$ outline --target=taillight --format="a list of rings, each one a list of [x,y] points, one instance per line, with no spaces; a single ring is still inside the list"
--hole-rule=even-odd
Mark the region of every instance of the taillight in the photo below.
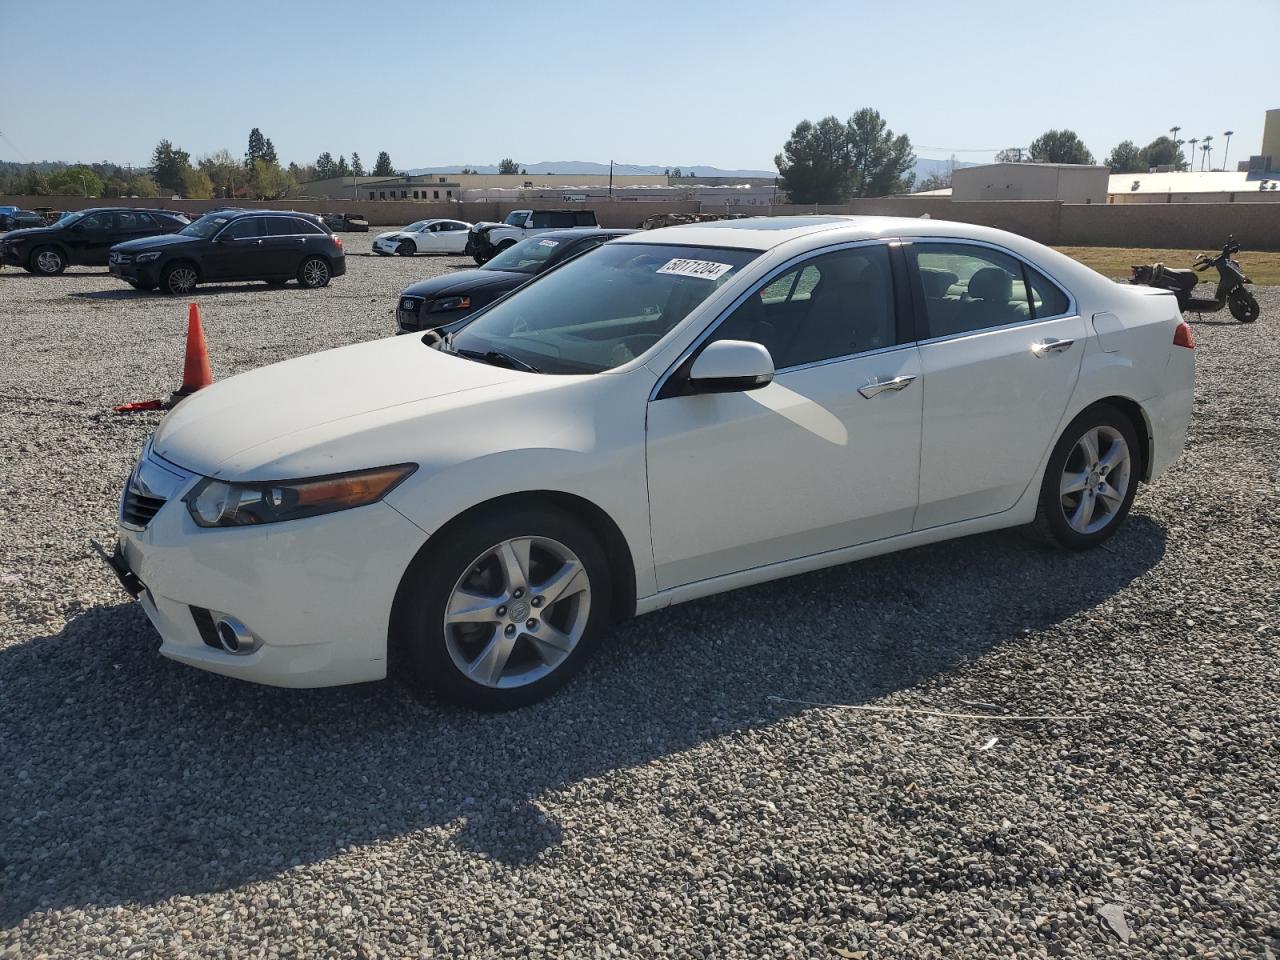
[[[1194,349],[1195,345],[1195,340],[1193,330],[1186,321],[1181,321],[1175,329],[1173,340],[1173,345],[1190,349]]]
[[[340,249],[344,246],[341,238],[335,234],[331,234],[332,238],[336,246]]]

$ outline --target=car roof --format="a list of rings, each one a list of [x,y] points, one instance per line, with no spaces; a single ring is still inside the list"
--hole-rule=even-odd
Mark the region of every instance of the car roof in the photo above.
[[[642,232],[635,229],[619,228],[582,227],[580,228],[565,228],[541,232],[535,235],[533,239],[574,239],[583,237],[603,235],[618,236]]]

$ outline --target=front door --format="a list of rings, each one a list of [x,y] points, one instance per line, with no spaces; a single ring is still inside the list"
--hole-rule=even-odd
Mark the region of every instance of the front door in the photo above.
[[[1039,463],[1056,438],[1081,367],[1088,327],[1066,294],[1040,272],[1004,251],[976,244],[916,241],[908,248],[915,267],[918,300],[923,301],[925,329],[919,348],[925,385],[919,507],[914,525],[919,530],[998,513],[1011,509],[1035,477]]]
[[[264,217],[250,216],[234,220],[224,228],[211,244],[203,259],[205,280],[230,280],[254,276],[255,266],[262,257],[263,238],[261,230]]]
[[[776,375],[768,387],[740,393],[675,395],[664,387],[648,405],[647,454],[653,548],[659,589],[663,589],[909,532],[916,505],[923,388],[918,352],[897,315],[888,246],[874,242],[819,255],[777,274],[744,298],[712,333],[709,340],[750,340],[764,344],[774,358]]]
[[[70,228],[68,239],[72,263],[83,265],[102,265],[107,263],[111,246],[115,243],[114,216],[112,212],[101,211],[82,218]]]

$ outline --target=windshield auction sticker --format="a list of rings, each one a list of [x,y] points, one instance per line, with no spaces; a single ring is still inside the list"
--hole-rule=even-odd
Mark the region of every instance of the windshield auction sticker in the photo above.
[[[543,239],[539,241],[539,246],[552,247],[558,245],[559,241],[551,239]]]
[[[677,258],[669,261],[662,267],[658,269],[656,273],[716,280],[734,267],[730,264],[690,259]]]

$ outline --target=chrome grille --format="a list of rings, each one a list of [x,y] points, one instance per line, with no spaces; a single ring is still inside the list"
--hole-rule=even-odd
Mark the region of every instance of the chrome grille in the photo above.
[[[133,490],[132,483],[126,490],[121,509],[121,520],[127,525],[141,529],[146,527],[166,501],[162,498],[146,496]]]
[[[120,506],[120,521],[122,526],[135,530],[143,530],[165,504],[187,486],[193,475],[155,455],[149,441],[126,484]]]

